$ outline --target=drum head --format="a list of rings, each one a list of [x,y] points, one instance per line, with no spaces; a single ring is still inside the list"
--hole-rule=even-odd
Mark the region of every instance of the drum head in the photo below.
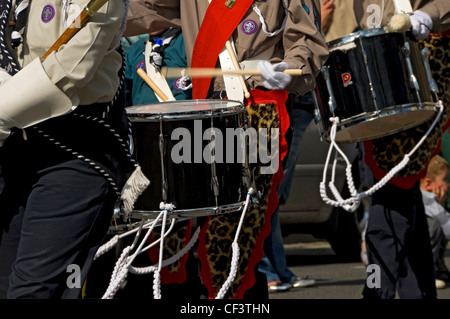
[[[131,121],[153,121],[168,120],[191,119],[199,119],[213,116],[216,117],[240,113],[245,111],[245,109],[241,102],[232,100],[218,99],[208,99],[204,100],[193,100],[173,101],[158,103],[128,107],[126,109],[128,115]]]
[[[374,139],[394,134],[421,124],[429,120],[438,113],[438,109],[437,104],[426,104],[402,107],[400,106],[384,110],[380,113],[363,115],[358,118],[348,120],[339,124],[335,139],[336,143],[351,143]],[[329,142],[329,130],[327,133],[327,139]]]

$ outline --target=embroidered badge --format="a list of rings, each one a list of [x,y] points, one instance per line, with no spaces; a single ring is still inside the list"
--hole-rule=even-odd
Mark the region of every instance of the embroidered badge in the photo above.
[[[258,27],[257,23],[253,20],[251,19],[250,19],[243,21],[243,23],[241,25],[241,29],[244,33],[249,35],[254,33],[257,31]]]
[[[51,5],[47,5],[43,8],[42,12],[41,17],[42,22],[47,23],[51,21],[54,18],[55,14],[55,10],[53,6]]]
[[[185,91],[191,88],[192,87],[191,82],[189,77],[183,76],[175,80],[173,85],[176,90],[181,91]]]
[[[144,70],[145,69],[145,65],[144,61],[142,61],[135,67],[138,69],[143,69]]]

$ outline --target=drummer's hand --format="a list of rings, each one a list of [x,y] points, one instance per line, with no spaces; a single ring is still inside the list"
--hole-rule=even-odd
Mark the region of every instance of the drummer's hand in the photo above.
[[[0,68],[0,85],[4,84],[5,82],[9,80],[12,76],[6,72],[3,68]]]
[[[277,64],[272,64],[268,61],[262,61],[258,63],[257,67],[261,74],[261,79],[264,87],[270,90],[280,90],[285,89],[292,79],[290,75],[283,73],[282,71],[288,68],[288,64],[286,62],[282,62]]]
[[[416,39],[419,40],[423,40],[428,37],[429,34],[433,26],[433,23],[431,17],[426,13],[422,11],[416,10],[418,11],[414,11],[410,18],[412,28],[412,32]]]

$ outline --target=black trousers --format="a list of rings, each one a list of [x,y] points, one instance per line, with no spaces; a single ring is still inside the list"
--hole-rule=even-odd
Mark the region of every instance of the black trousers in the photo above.
[[[105,179],[87,163],[62,150],[30,128],[25,141],[20,130],[14,133],[0,150],[0,298],[34,298],[38,299],[61,298],[79,298],[84,280],[88,272],[96,251],[103,240],[109,226],[117,196]]]
[[[369,264],[378,265],[380,270],[380,287],[369,288],[366,282],[363,292],[364,298],[373,298],[390,299],[395,298],[397,292],[399,298],[410,299],[434,299],[437,295],[434,281],[435,277],[433,259],[427,222],[418,181],[412,189],[404,189],[388,184],[373,195],[366,236],[366,242]]]

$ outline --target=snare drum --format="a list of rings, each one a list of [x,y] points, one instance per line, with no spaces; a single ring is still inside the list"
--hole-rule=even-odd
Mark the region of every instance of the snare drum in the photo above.
[[[332,123],[329,118],[334,117],[340,118],[335,139],[337,143],[347,143],[372,139],[392,134],[420,124],[431,118],[437,111],[437,90],[429,68],[427,52],[419,50],[418,44],[409,33],[389,33],[381,28],[356,32],[335,40],[328,43],[330,54],[329,58],[318,77],[315,93],[315,117],[322,139],[329,141]]]
[[[244,206],[241,199],[243,163],[237,159],[236,142],[231,133],[227,135],[227,130],[235,130],[244,126],[245,107],[239,102],[228,100],[186,100],[127,107],[127,113],[132,125],[133,139],[132,154],[141,166],[144,173],[150,180],[150,185],[137,200],[131,218],[151,218],[160,213],[160,202],[169,203],[176,205],[171,217],[189,218],[238,211]]]

